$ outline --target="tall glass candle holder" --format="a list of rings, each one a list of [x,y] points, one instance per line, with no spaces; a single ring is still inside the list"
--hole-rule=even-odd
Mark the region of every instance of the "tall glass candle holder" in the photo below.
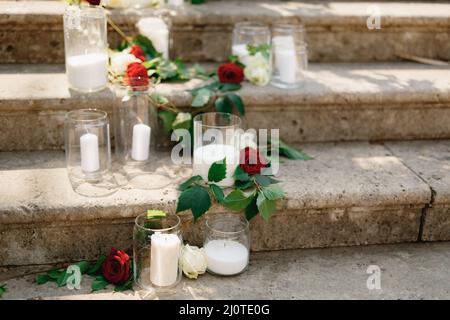
[[[284,88],[296,88],[300,86],[301,82],[304,78],[304,73],[307,69],[308,60],[307,57],[307,48],[305,40],[305,31],[303,26],[299,25],[275,25],[272,30],[272,40],[274,59],[274,74],[272,84],[277,87]]]
[[[65,121],[65,144],[66,164],[72,186],[74,191],[82,195],[95,197],[104,196],[114,193],[118,187],[111,173],[111,154],[109,124],[106,112],[93,109],[82,109],[72,111],[66,114]]]
[[[125,175],[126,179],[133,187],[141,189],[158,189],[167,186],[171,181],[165,170],[161,159],[156,156],[156,135],[158,131],[158,120],[157,109],[149,99],[149,78],[125,78],[122,83],[115,85],[116,101],[114,105],[115,152],[117,158],[120,162],[121,168],[120,172]]]
[[[169,290],[173,290],[181,279],[182,273],[180,262],[182,245],[181,220],[177,215],[171,214],[164,217],[150,217],[146,214],[142,214],[136,217],[133,236],[134,274],[134,280],[136,285],[143,290],[155,292]]]
[[[66,10],[63,17],[64,25],[65,53],[66,71],[68,79],[69,87],[75,90],[83,92],[92,92],[101,90],[105,88],[108,82],[108,63],[106,15],[104,9],[99,6],[90,6],[84,5],[80,6],[70,5]]]
[[[194,117],[194,141],[193,164],[193,175],[201,175],[206,181],[208,178],[208,172],[211,165],[215,162],[225,159],[226,163],[226,177],[221,181],[217,183],[221,187],[230,187],[234,185],[234,173],[236,168],[239,163],[240,137],[242,131],[241,126],[241,118],[233,114],[223,113],[211,112],[200,114]]]
[[[270,28],[267,25],[263,24],[247,22],[241,22],[234,25],[232,44],[232,54],[238,57],[241,63],[245,64],[245,76],[248,78],[258,78],[258,81],[252,81],[256,84],[261,85],[265,85],[269,83],[272,75],[272,61],[271,38]]]
[[[239,274],[245,271],[248,265],[250,248],[250,234],[248,221],[242,216],[235,214],[219,214],[206,219],[206,229],[204,243],[204,249],[207,261],[207,268],[208,272],[219,275],[228,276]]]

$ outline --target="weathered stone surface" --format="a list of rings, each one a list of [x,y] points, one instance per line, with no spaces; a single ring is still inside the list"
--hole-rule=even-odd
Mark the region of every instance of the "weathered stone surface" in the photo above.
[[[429,243],[396,245],[300,250],[252,253],[249,268],[245,273],[234,277],[220,277],[207,274],[201,276],[196,280],[183,279],[177,288],[176,292],[170,295],[148,296],[139,291],[134,292],[114,293],[111,286],[99,292],[90,293],[90,289],[92,278],[85,276],[81,284],[81,290],[69,290],[65,288],[57,288],[53,282],[38,286],[34,281],[35,275],[13,278],[6,282],[8,290],[3,299],[85,299],[89,300],[104,299],[222,299],[226,300],[239,299],[408,299],[447,299],[450,293],[449,277],[450,243]],[[369,290],[366,284],[368,277],[367,270],[370,265],[378,266],[381,271],[381,290]],[[16,268],[11,268],[5,273],[14,274]],[[32,270],[36,272],[42,271],[33,266]]]
[[[281,202],[276,213],[268,224],[258,217],[252,223],[252,250],[266,250],[417,241],[422,210],[430,200],[429,187],[382,146],[363,143],[343,143],[338,144],[313,144],[305,146],[305,150],[316,158],[312,162],[287,161],[282,165],[279,177],[287,194],[287,199]],[[131,247],[132,222],[135,216],[150,208],[159,208],[174,212],[177,194],[175,185],[191,173],[189,168],[168,167],[174,178],[174,184],[162,190],[138,190],[125,187],[107,198],[88,198],[77,195],[71,188],[63,163],[63,152],[23,152],[19,153],[2,153],[0,159],[0,257],[0,265],[17,265],[91,259],[112,246]],[[201,244],[203,220],[193,225],[190,212],[182,213],[184,236],[190,243]],[[209,214],[221,213],[223,209],[216,207]]]
[[[392,142],[387,144],[387,147],[413,171],[425,181],[430,187],[433,193],[433,200],[430,208],[426,208],[422,236],[422,240],[427,241],[450,240],[450,179],[448,173],[450,166],[450,142],[446,140],[442,141],[422,141],[412,142],[406,145],[401,143]]]
[[[336,61],[355,62],[398,60],[397,54],[406,53],[438,59],[450,60],[450,46],[449,19],[450,5],[442,3],[377,3],[382,15],[381,20],[381,29],[368,30],[366,21],[368,17],[367,9],[370,3],[364,2],[294,1],[212,1],[200,6],[187,6],[179,10],[160,10],[157,14],[164,14],[172,23],[172,55],[191,61],[207,60],[214,61],[224,61],[230,53],[231,31],[234,24],[239,21],[256,21],[272,24],[282,22],[302,22],[307,28],[310,60],[323,62]],[[28,1],[24,2],[0,1],[0,24],[1,28],[0,63],[60,63],[64,61],[62,22],[62,15],[65,5],[61,3],[49,1]],[[143,10],[111,11],[112,17],[126,33],[134,32],[134,24],[138,17],[155,14],[152,9]],[[112,46],[117,45],[121,38],[110,29],[110,42]]]
[[[282,138],[288,142],[409,139],[450,138],[450,82],[450,70],[408,63],[392,63],[388,64],[312,64],[302,87],[295,90],[282,90],[271,86],[258,87],[245,84],[239,93],[247,106],[247,125],[254,128],[279,129]],[[108,89],[96,94],[84,95],[69,91],[63,67],[44,65],[28,66],[0,66],[0,126],[2,133],[0,137],[0,151],[21,150],[61,149],[63,145],[63,132],[64,114],[69,110],[81,108],[99,108],[111,113],[114,101],[112,89]],[[155,90],[167,97],[176,105],[182,108],[190,105],[191,97],[185,90],[201,85],[201,80],[193,80],[187,83],[159,85]],[[22,134],[31,130],[33,134]]]

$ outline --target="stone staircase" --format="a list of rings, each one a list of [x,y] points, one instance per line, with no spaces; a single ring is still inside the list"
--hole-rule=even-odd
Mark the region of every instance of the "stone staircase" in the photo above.
[[[229,53],[231,29],[236,21],[253,20],[268,22],[299,21],[307,26],[311,66],[304,84],[299,90],[286,91],[270,87],[259,88],[244,85],[241,94],[247,107],[247,125],[257,128],[280,128],[282,137],[288,142],[301,145],[315,159],[307,162],[286,160],[281,167],[280,178],[288,195],[268,224],[257,218],[252,223],[253,251],[406,242],[450,240],[450,180],[447,173],[450,163],[450,119],[450,69],[400,61],[398,54],[406,53],[429,58],[450,60],[450,5],[432,2],[416,3],[380,2],[382,30],[368,30],[366,24],[368,3],[357,2],[285,1],[211,1],[204,5],[163,12],[173,24],[173,55],[214,68],[210,61],[223,61]],[[166,189],[154,191],[123,189],[106,198],[84,198],[72,192],[65,168],[63,146],[63,116],[70,109],[93,107],[111,112],[115,97],[110,89],[86,96],[68,90],[63,65],[62,15],[64,4],[54,1],[0,1],[0,188],[0,267],[93,259],[113,246],[125,248],[130,246],[134,216],[151,207],[174,211],[177,197],[176,184],[190,173],[190,168],[170,167],[175,182]],[[188,106],[191,98],[184,90],[201,84],[199,79],[183,84],[164,84],[154,88],[180,107]],[[139,14],[148,12],[111,12],[112,19],[130,33]],[[193,225],[188,212],[182,215],[186,239],[194,243],[200,242],[201,222]],[[111,43],[119,41],[115,33],[110,31]],[[211,214],[220,213],[221,208],[213,208]]]

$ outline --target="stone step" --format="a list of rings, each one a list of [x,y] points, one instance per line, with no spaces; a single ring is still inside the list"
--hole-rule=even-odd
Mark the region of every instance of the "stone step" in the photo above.
[[[282,163],[279,177],[288,197],[279,203],[277,210],[268,224],[258,217],[251,221],[252,247],[254,251],[406,242],[450,240],[450,217],[448,213],[450,205],[450,180],[446,170],[450,165],[450,140],[434,141],[393,142],[384,144],[354,143],[319,143],[302,145],[303,149],[316,159],[307,162],[286,160]],[[94,258],[112,246],[130,248],[134,217],[150,208],[174,211],[177,196],[176,185],[190,174],[190,168],[174,166],[167,157],[167,168],[173,177],[173,184],[162,190],[139,190],[126,187],[107,197],[99,198],[89,198],[78,195],[72,190],[65,168],[63,151],[31,152],[0,152],[0,266],[55,263]],[[201,244],[203,220],[192,223],[190,212],[180,213],[183,223],[184,238],[192,244]],[[224,210],[216,206],[207,214],[218,214]]]
[[[392,140],[450,138],[450,70],[410,63],[366,64],[312,64],[302,87],[295,90],[282,90],[271,86],[258,87],[245,84],[240,93],[247,107],[247,123],[250,128],[279,128],[281,137],[290,143],[305,142],[363,140]],[[63,145],[63,134],[64,114],[70,110],[80,108],[101,108],[110,113],[115,100],[111,89],[89,95],[79,94],[68,90],[64,67],[56,65],[2,65],[0,69],[0,145],[0,151],[61,149]],[[201,79],[182,84],[164,84],[157,86],[156,90],[167,97],[179,107],[189,106],[192,97],[185,90],[202,84]]]
[[[398,300],[447,299],[450,288],[448,281],[449,273],[448,266],[450,262],[450,242],[425,244],[407,244],[342,248],[279,251],[253,253],[250,258],[250,264],[246,273],[233,277],[220,277],[208,274],[202,275],[195,281],[184,278],[173,295],[159,295],[156,299],[187,299],[191,300],[218,299],[222,300],[277,299],[386,299]],[[17,268],[6,268],[0,276],[1,283],[7,285],[8,291],[4,294],[3,299],[86,300],[103,300],[146,299],[145,295],[138,291],[114,292],[112,287],[90,294],[92,278],[84,275],[80,290],[70,290],[64,287],[58,288],[53,282],[38,286],[35,281],[36,274],[54,268],[54,266],[30,266]],[[378,266],[380,270],[381,288],[370,290],[367,286],[369,266]]]
[[[172,25],[172,55],[190,61],[224,61],[230,53],[232,26],[239,21],[257,21],[271,24],[279,22],[302,22],[307,28],[310,60],[318,62],[349,62],[390,61],[399,60],[397,55],[405,53],[430,58],[450,60],[450,4],[422,2],[407,3],[403,2],[388,2],[376,3],[381,13],[381,29],[368,29],[367,25],[369,2],[309,1],[214,1],[198,6],[187,6],[179,10],[163,10],[165,15],[169,17]],[[62,14],[65,7],[64,3],[53,1],[0,1],[0,24],[2,40],[0,47],[0,63],[60,63],[64,61],[62,22]],[[155,14],[152,9],[143,10],[111,11],[111,18],[129,35],[134,32],[134,25],[139,16]],[[110,43],[114,48],[120,41],[120,37],[111,30],[110,35]]]

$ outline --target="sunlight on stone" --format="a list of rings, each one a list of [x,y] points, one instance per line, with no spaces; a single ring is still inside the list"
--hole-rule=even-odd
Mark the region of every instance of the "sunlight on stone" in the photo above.
[[[401,161],[398,158],[387,156],[383,157],[358,157],[352,158],[352,161],[361,168],[365,170],[372,171],[383,171],[387,169],[393,169],[401,167],[402,165]]]

